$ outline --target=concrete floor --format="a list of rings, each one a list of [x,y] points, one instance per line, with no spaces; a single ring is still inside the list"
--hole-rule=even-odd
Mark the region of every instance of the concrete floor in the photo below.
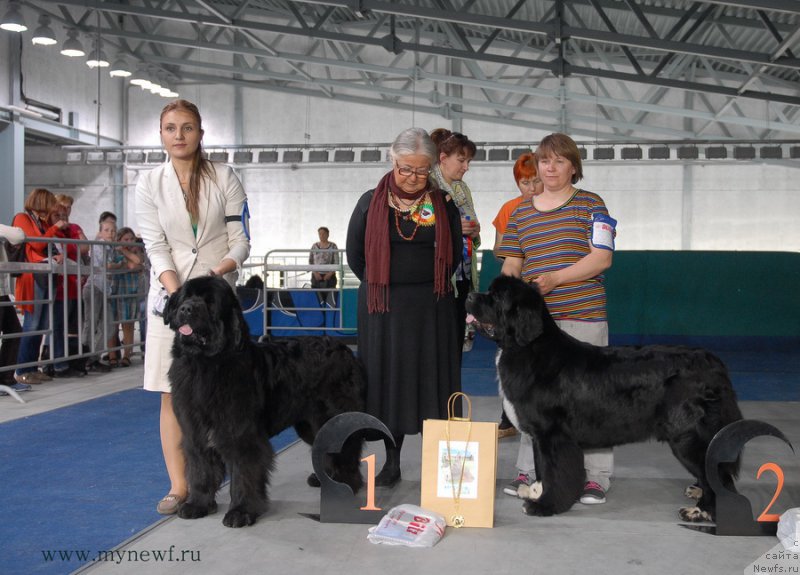
[[[319,491],[306,486],[305,478],[311,470],[310,449],[300,442],[281,452],[270,490],[273,505],[254,527],[236,530],[223,527],[221,520],[229,502],[226,488],[219,494],[219,513],[200,520],[165,519],[120,545],[109,561],[92,563],[78,571],[94,574],[173,573],[312,575],[355,573],[366,575],[451,574],[574,573],[711,574],[758,573],[777,566],[785,573],[800,572],[800,560],[795,556],[772,556],[783,549],[776,537],[721,537],[681,527],[676,510],[689,502],[681,493],[691,479],[662,444],[646,443],[625,446],[615,450],[615,477],[605,505],[586,506],[578,504],[567,514],[550,518],[527,517],[521,511],[521,501],[502,493],[502,487],[513,478],[518,439],[512,437],[499,442],[494,529],[448,529],[443,539],[432,549],[414,549],[371,544],[366,538],[369,525],[321,523],[307,516],[319,513]],[[142,363],[135,362],[134,367],[79,379],[47,383],[24,395],[28,403],[21,405],[9,398],[0,401],[0,421],[6,421],[141,385]],[[754,478],[760,465],[767,461],[779,462],[785,474],[785,487],[771,510],[779,513],[800,504],[800,466],[788,447],[772,438],[756,438],[747,445],[738,486],[758,510],[767,506],[775,488],[775,478],[767,473],[759,482]],[[420,436],[407,437],[402,454],[403,480],[392,490],[378,490],[377,505],[386,510],[400,503],[419,504],[420,480]],[[796,417],[798,404],[785,402],[746,402],[741,405],[746,417],[766,421],[781,429],[794,444],[800,446],[800,425]],[[495,421],[500,410],[497,398],[473,397],[474,420]],[[380,467],[384,449],[377,443],[369,443],[364,456],[375,451]],[[173,561],[157,560],[154,553],[160,551],[171,552]]]

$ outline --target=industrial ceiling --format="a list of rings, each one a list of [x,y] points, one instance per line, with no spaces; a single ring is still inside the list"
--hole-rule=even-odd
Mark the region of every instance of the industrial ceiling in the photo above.
[[[289,0],[60,0],[21,3],[50,17],[57,23],[76,27],[85,38],[102,38],[105,50],[122,55],[178,87],[188,84],[222,84],[438,115],[453,122],[478,121],[550,131],[564,131],[579,138],[619,142],[691,140],[743,140],[800,139],[800,2],[793,0],[690,1],[686,0]]]

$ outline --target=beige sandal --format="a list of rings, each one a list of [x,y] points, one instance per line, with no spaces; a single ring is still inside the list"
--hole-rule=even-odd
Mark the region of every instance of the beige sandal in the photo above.
[[[174,494],[168,494],[159,501],[157,505],[157,513],[164,515],[171,515],[176,513],[181,503],[185,501],[186,497]]]

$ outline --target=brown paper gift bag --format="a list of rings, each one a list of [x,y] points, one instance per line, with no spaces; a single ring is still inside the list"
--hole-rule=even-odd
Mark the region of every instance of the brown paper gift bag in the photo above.
[[[444,515],[450,527],[493,527],[494,504],[496,484],[497,444],[497,423],[472,421],[472,408],[470,398],[459,391],[448,399],[448,420],[424,420],[422,434],[421,507]],[[466,417],[454,417],[456,402],[463,397],[467,406]]]

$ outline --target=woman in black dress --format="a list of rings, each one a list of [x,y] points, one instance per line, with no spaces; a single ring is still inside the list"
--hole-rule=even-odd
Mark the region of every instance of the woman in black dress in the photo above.
[[[396,138],[389,151],[393,166],[376,187],[361,196],[350,219],[346,248],[349,266],[361,281],[358,302],[358,350],[367,370],[367,412],[381,420],[393,433],[395,445],[386,445],[387,461],[376,479],[376,485],[394,485],[400,478],[400,452],[405,434],[419,434],[424,418],[446,418],[448,397],[460,389],[461,338],[451,277],[461,260],[462,248],[460,213],[449,197],[439,190],[429,175],[438,155],[436,147],[423,129],[413,128],[404,131]]]

